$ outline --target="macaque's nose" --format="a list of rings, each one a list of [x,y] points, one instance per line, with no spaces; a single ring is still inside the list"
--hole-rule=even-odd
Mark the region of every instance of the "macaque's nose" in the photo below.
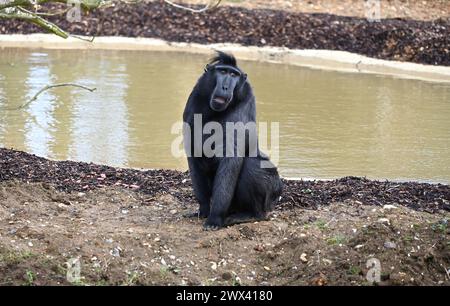
[[[222,90],[226,92],[230,87],[230,80],[228,76],[227,75],[223,81],[222,86]]]

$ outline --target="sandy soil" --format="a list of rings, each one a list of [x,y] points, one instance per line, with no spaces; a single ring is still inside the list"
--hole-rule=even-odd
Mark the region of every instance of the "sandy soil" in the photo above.
[[[255,9],[265,8],[286,10],[295,12],[314,13],[326,13],[346,16],[365,17],[366,15],[364,0],[341,0],[337,1],[331,0],[310,0],[306,1],[294,0],[253,0],[249,1],[243,0],[223,0],[221,5],[236,6],[241,6],[246,8]],[[450,2],[447,0],[382,0],[380,10],[381,18],[406,18],[418,20],[432,20],[440,18],[448,18],[450,15]],[[186,4],[204,4],[209,2],[205,0],[180,0],[175,2]]]
[[[0,183],[0,285],[26,285],[67,284],[67,260],[78,258],[81,264],[81,278],[75,283],[80,285],[133,284],[184,285],[368,285],[366,260],[377,257],[381,265],[381,285],[450,285],[450,247],[448,221],[450,213],[442,211],[433,214],[415,211],[398,205],[382,207],[364,205],[357,201],[348,201],[311,209],[297,208],[274,212],[269,221],[232,226],[215,232],[202,231],[202,220],[184,218],[182,214],[195,210],[195,205],[184,203],[164,192],[152,196],[119,187],[107,187],[86,192],[61,192],[49,184],[8,181]]]

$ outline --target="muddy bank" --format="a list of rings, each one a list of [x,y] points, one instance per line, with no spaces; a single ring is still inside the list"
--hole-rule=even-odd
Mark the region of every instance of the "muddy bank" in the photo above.
[[[285,181],[286,186],[281,203],[267,221],[236,225],[214,232],[202,231],[203,220],[183,218],[184,214],[197,209],[187,174],[176,171],[119,169],[100,165],[66,161],[52,161],[19,151],[0,149],[0,285],[47,285],[67,284],[68,261],[75,258],[81,263],[81,278],[74,283],[80,285],[185,285],[368,285],[366,261],[373,257],[380,261],[381,285],[449,285],[450,250],[448,221],[450,217],[449,208],[449,186],[428,184],[379,182],[356,178],[348,178],[327,182]]]
[[[251,10],[240,7],[223,6],[203,14],[195,14],[156,2],[129,5],[120,3],[113,7],[86,13],[80,23],[69,23],[64,16],[48,18],[73,34],[103,36],[149,37],[179,42],[216,43],[227,42],[258,46],[277,46],[295,49],[327,49],[353,52],[376,58],[446,66],[450,66],[450,18],[442,18],[431,21],[419,21],[408,19],[384,19],[380,22],[370,22],[363,18],[321,14],[314,14],[264,9]],[[35,26],[15,20],[1,21],[0,33],[6,34],[19,33],[34,33],[42,31]]]
[[[71,284],[84,285],[346,285],[370,285],[366,278],[368,272],[367,261],[373,257],[380,262],[380,285],[450,285],[446,270],[450,268],[449,221],[450,213],[440,212],[433,214],[415,211],[401,206],[375,207],[352,201],[321,206],[314,210],[296,207],[272,213],[269,221],[237,225],[213,232],[202,231],[203,220],[182,218],[182,215],[195,209],[195,205],[188,204],[162,191],[149,195],[120,187],[108,187],[82,192],[59,191],[47,184],[18,181],[0,182],[0,285],[67,285],[68,261],[76,259],[80,262],[80,278]]]
[[[0,148],[0,181],[18,180],[28,182],[37,182],[52,185],[58,190],[69,192],[78,191],[82,192],[110,186],[124,187],[151,196],[159,194],[169,194],[184,203],[192,204],[196,203],[194,198],[188,173],[172,170],[141,170],[117,168],[89,163],[69,161],[53,161],[20,151]],[[401,183],[385,181],[377,181],[354,177],[347,177],[330,181],[317,181],[284,180],[284,188],[282,198],[277,208],[283,210],[295,207],[315,208],[335,202],[355,201],[364,204],[381,206],[387,204],[399,204],[420,211],[424,211],[432,213],[442,210],[450,211],[450,185],[409,182]]]

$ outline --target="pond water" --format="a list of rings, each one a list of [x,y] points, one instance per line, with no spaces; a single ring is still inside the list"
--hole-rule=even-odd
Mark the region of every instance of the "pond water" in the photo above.
[[[53,159],[66,159],[107,164],[122,167],[187,169],[185,158],[175,158],[171,153],[171,145],[176,136],[171,133],[171,126],[181,119],[183,109],[188,96],[209,57],[192,54],[136,51],[62,50],[20,49],[6,48],[0,50],[0,146],[18,149]],[[334,72],[284,65],[242,61],[241,66],[248,74],[257,99],[257,119],[266,123],[279,122],[279,151],[278,166],[283,176],[326,179],[352,175],[380,179],[415,180],[450,183],[450,83],[435,83],[382,76]],[[72,82],[98,88],[94,93],[71,87],[52,89],[41,94],[38,99],[22,110],[10,111],[4,110],[21,105],[47,84]]]

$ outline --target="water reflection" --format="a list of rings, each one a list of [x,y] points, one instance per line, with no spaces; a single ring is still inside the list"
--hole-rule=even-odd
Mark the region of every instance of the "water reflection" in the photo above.
[[[27,113],[25,124],[23,128],[25,135],[25,143],[27,151],[40,156],[49,156],[50,152],[50,145],[53,140],[52,134],[53,128],[52,126],[55,120],[53,114],[55,98],[50,91],[44,91],[39,97],[39,103],[32,103],[23,111]],[[53,83],[53,78],[50,72],[50,64],[48,54],[35,52],[30,54],[28,61],[28,65],[29,69],[26,81],[27,90],[26,101],[30,100],[34,95],[38,91],[45,86]]]
[[[88,58],[84,72],[74,80],[79,84],[86,84],[91,87],[97,87],[94,99],[92,93],[83,91],[75,95],[75,89],[71,89],[71,96],[76,96],[76,101],[72,111],[71,145],[68,155],[69,159],[91,161],[119,166],[128,164],[129,127],[128,111],[125,98],[128,87],[128,75],[126,66],[120,58],[116,61],[110,61],[105,55],[95,59]]]
[[[57,159],[70,159],[128,167],[187,169],[185,159],[171,157],[170,146],[175,136],[170,133],[172,124],[181,118],[185,102],[205,63],[207,57],[177,53],[65,50],[43,50],[1,49],[0,66],[0,108],[18,106],[31,97],[41,88],[50,83],[73,82],[97,88],[97,92],[91,93],[78,88],[60,88],[45,92],[24,111],[0,112],[0,145],[28,151],[39,155]],[[281,65],[243,62],[242,66],[248,74],[257,97],[258,121],[280,122],[280,169],[283,176],[311,178],[332,178],[347,175],[367,176],[372,178],[413,179],[450,182],[450,85],[398,79],[380,76],[338,73]]]

